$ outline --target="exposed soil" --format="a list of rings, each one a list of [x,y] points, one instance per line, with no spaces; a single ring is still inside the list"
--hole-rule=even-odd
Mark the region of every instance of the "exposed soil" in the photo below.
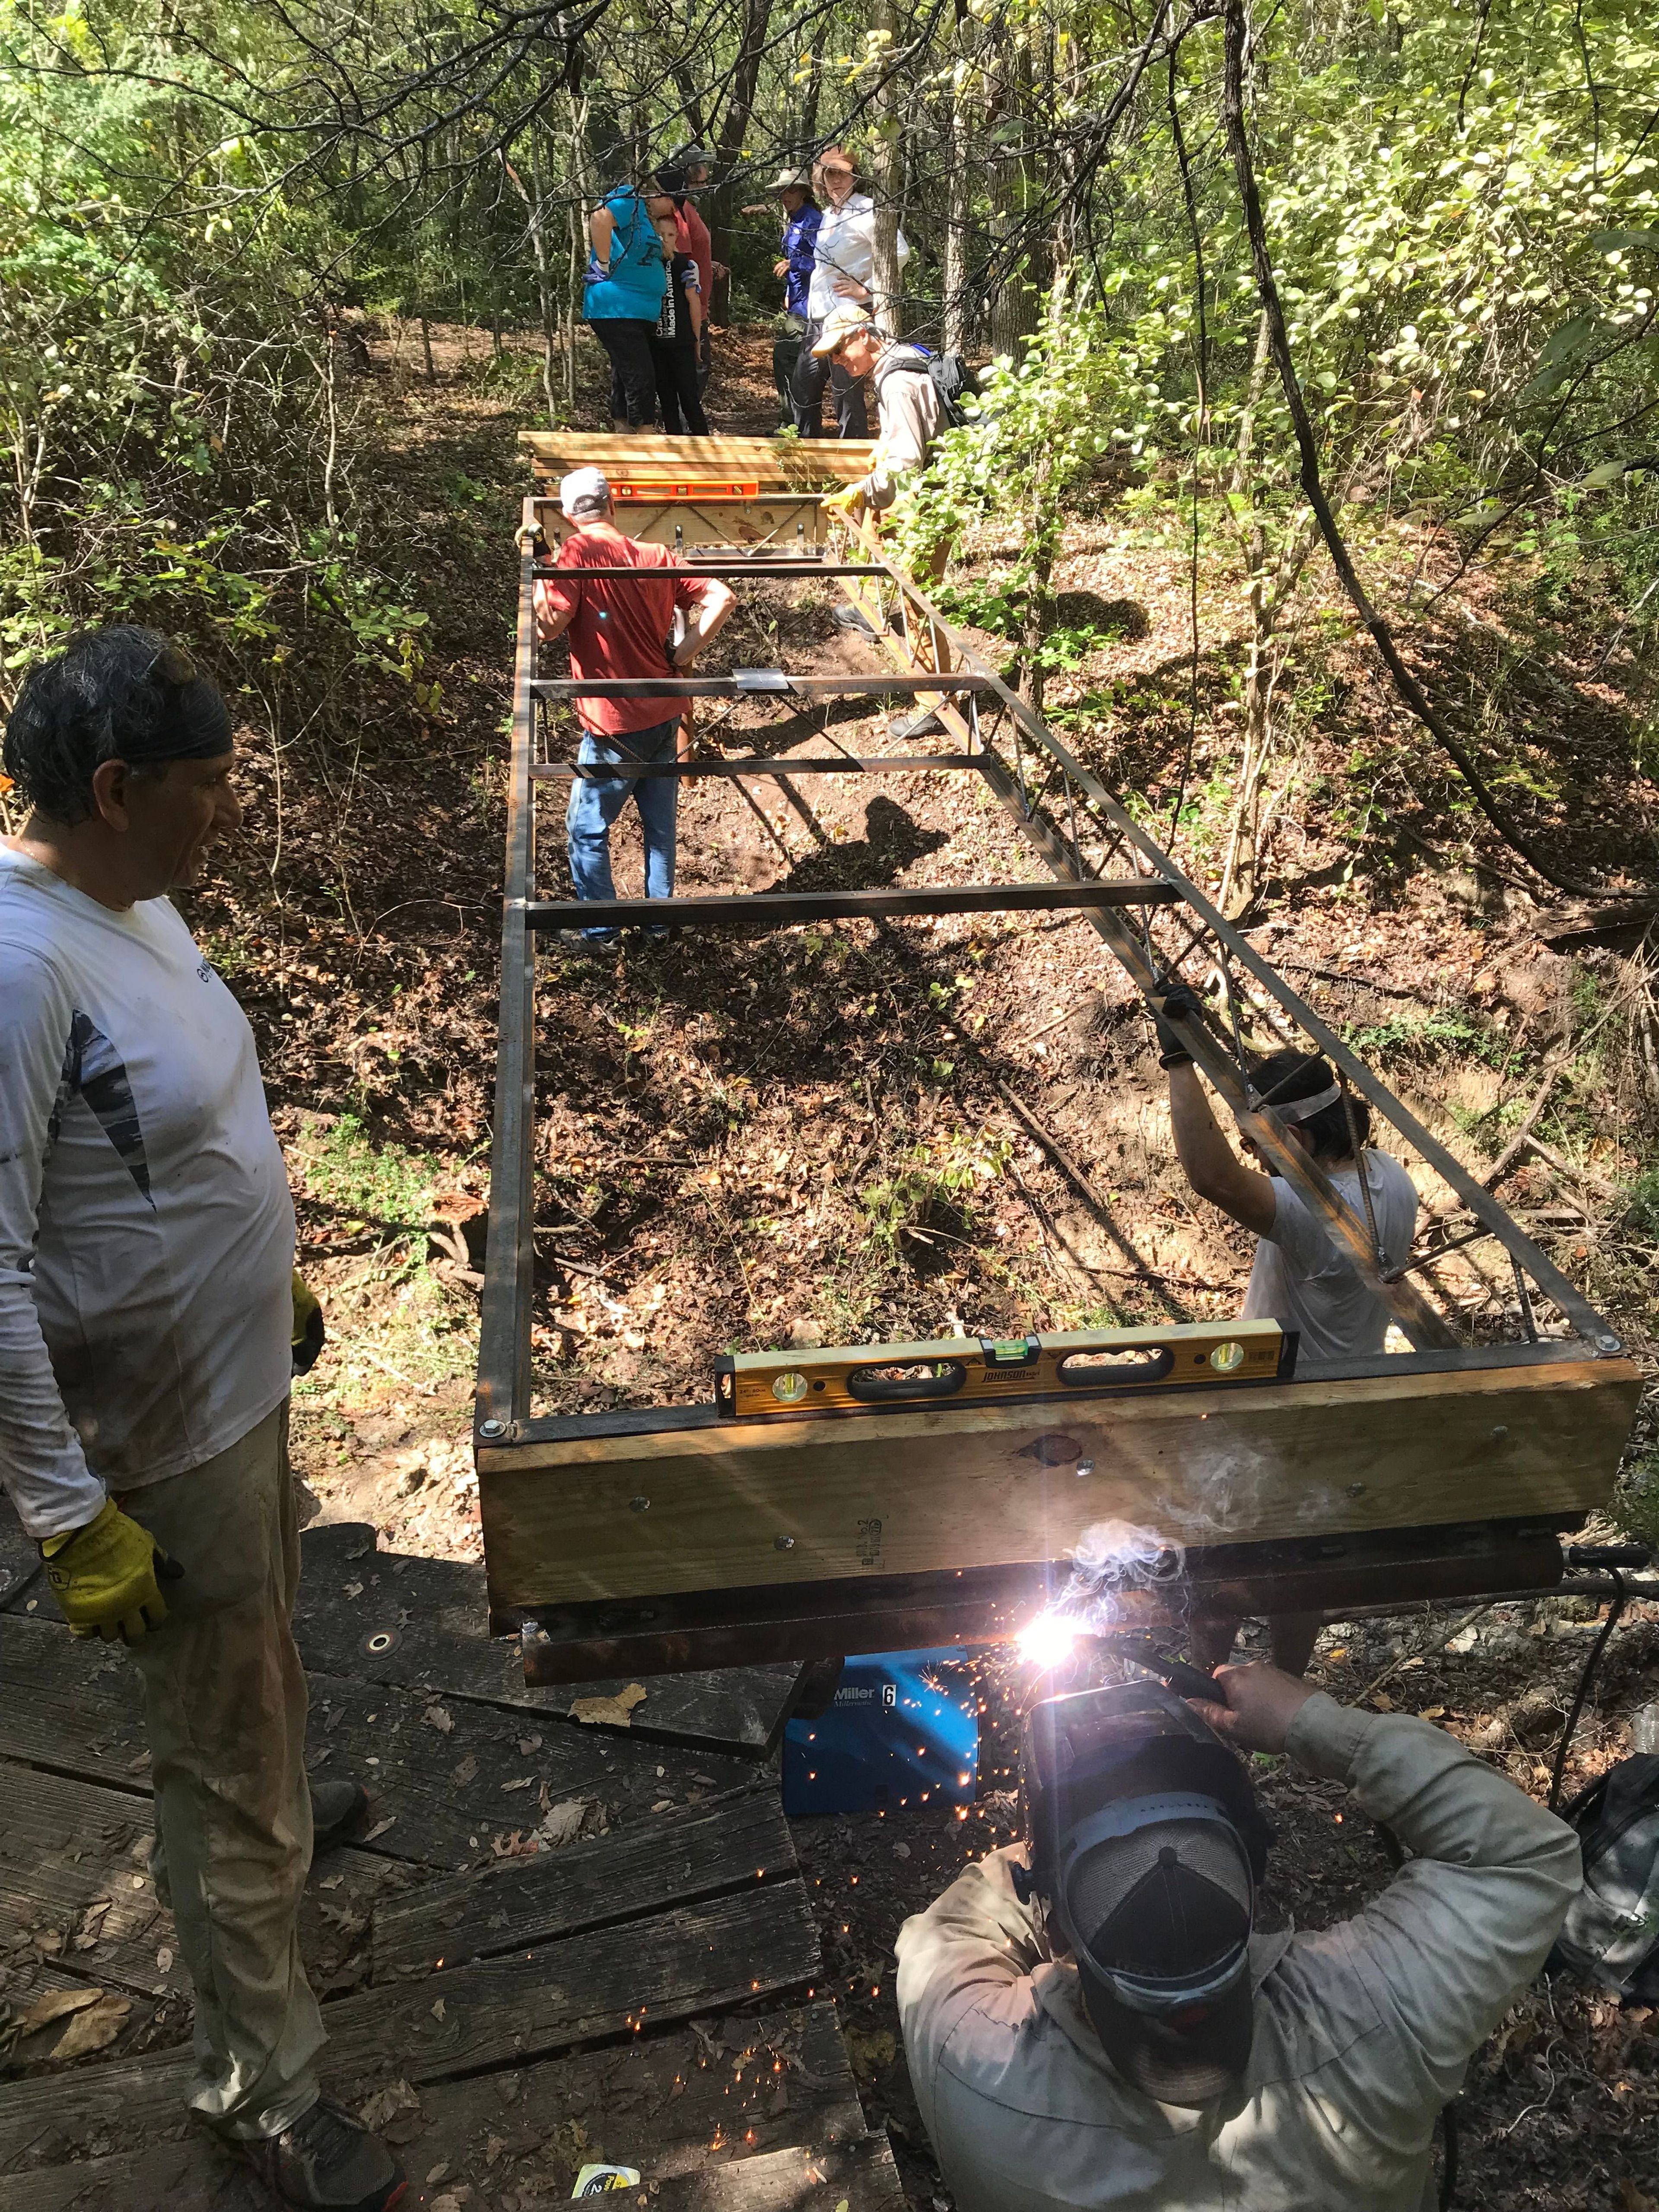
[[[1127,988],[1081,921],[1006,917],[819,929],[546,959],[538,1000],[537,1393],[548,1411],[702,1399],[724,1349],[1097,1325],[1235,1310],[1248,1243],[1188,1196],[1170,1161],[1161,1080]],[[325,774],[248,733],[249,828],[190,912],[250,1012],[301,1204],[303,1265],[327,1304],[331,1346],[298,1398],[297,1457],[328,1516],[374,1519],[397,1549],[476,1556],[477,1513],[465,1449],[487,1173],[513,563],[508,543],[524,483],[511,441],[534,408],[490,393],[487,337],[438,331],[433,386],[380,346],[377,398],[442,702],[381,720]],[[1535,1235],[1644,1347],[1650,1234],[1628,1205],[1651,1117],[1629,1019],[1631,941],[1568,959],[1542,941],[1540,908],[1451,806],[1455,794],[1395,711],[1338,611],[1307,617],[1290,782],[1251,938],[1328,1017],[1352,1030],[1438,1136],[1484,1172],[1571,1033],[1548,1130],[1560,1166],[1518,1157],[1498,1188]],[[1200,870],[1224,828],[1243,620],[1238,583],[1207,556],[1196,740],[1188,772],[1187,571],[1104,488],[1068,535],[1059,582],[1116,609],[1115,640],[1049,694],[1088,760],[1154,821],[1185,794],[1181,851]],[[1470,2071],[1461,2203],[1641,2211],[1658,2179],[1659,2021],[1562,1985],[1525,1998]],[[919,774],[872,780],[846,775],[691,787],[680,814],[683,890],[947,881],[1040,873],[977,786]],[[905,2078],[891,1995],[893,1934],[975,1852],[1010,1838],[1012,1719],[1026,1686],[987,1660],[985,1796],[964,1819],[945,1808],[797,1826],[869,2116],[890,2123],[918,2212],[942,2201]],[[1560,1603],[1494,1611],[1455,1635],[1456,1614],[1354,1625],[1325,1638],[1316,1670],[1338,1696],[1430,1713],[1540,1795],[1559,1718],[1594,1625]],[[1646,857],[1648,790],[1631,763],[1632,702],[1594,665],[1600,641],[1555,633],[1547,666],[1487,610],[1413,647],[1472,684],[1504,659],[1504,708],[1536,751],[1551,822],[1569,812],[1600,866],[1632,868]],[[1341,1916],[1388,1878],[1381,1850],[1334,1793],[1276,1766],[1262,1781],[1279,1827],[1273,1902],[1303,1927]],[[710,666],[866,665],[811,591],[757,592],[719,643]],[[1628,1717],[1654,1691],[1659,1621],[1642,1607],[1613,1644],[1568,1776],[1572,1787],[1628,1749]],[[702,729],[723,749],[878,750],[885,716],[775,718],[747,705]],[[710,407],[717,429],[772,428],[769,333],[728,333]],[[1486,1261],[1446,1277],[1479,1332],[1516,1333],[1513,1286]],[[1101,1203],[1087,1204],[1008,1094],[1087,1170]],[[619,890],[638,885],[638,834],[626,818],[615,841]],[[544,841],[544,890],[567,884],[555,838]],[[1412,1161],[1431,1210],[1451,1195]]]

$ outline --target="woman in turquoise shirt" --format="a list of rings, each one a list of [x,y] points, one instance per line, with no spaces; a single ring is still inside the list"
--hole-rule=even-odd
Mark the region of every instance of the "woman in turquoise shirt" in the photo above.
[[[658,396],[650,349],[665,295],[666,274],[655,222],[674,213],[672,200],[630,185],[617,186],[587,222],[592,251],[586,277],[585,314],[611,362],[613,393],[620,385],[627,418],[616,417],[614,427],[617,432],[636,433],[654,427]]]

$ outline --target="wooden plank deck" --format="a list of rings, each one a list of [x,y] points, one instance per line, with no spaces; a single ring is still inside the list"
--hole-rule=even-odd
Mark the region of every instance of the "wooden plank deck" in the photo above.
[[[566,1721],[574,1698],[612,1696],[628,1686],[619,1680],[550,1691],[526,1685],[517,1640],[489,1637],[485,1571],[480,1565],[380,1553],[371,1524],[337,1523],[307,1530],[301,1542],[305,1565],[295,1630],[307,1668],[400,1685],[439,1685],[455,1696]],[[768,1753],[781,1732],[803,1670],[798,1664],[786,1663],[653,1677],[631,1719],[630,1735],[757,1759]]]
[[[322,2064],[326,2093],[374,2115],[405,2161],[413,2209],[443,2198],[512,2212],[567,2198],[578,2166],[604,2156],[640,2167],[638,2201],[697,2212],[902,2211],[902,2194],[884,2136],[869,2137],[830,2004],[814,1996],[821,1970],[812,1917],[775,1786],[756,1762],[781,1729],[799,1670],[792,1666],[692,1678],[663,1698],[656,1731],[578,1724],[568,1713],[573,1692],[526,1691],[515,1652],[482,1634],[483,1571],[375,1553],[372,1529],[337,1528],[307,1535],[303,1640],[309,1661],[311,1771],[353,1773],[371,1790],[370,1826],[362,1843],[319,1858],[307,1887],[300,1936],[331,2036]],[[52,2063],[59,2023],[15,2048],[0,2091],[0,2199],[9,2212],[263,2212],[268,2200],[244,2166],[188,2117],[190,1995],[172,1923],[148,1870],[152,1808],[138,1676],[123,1651],[71,1639],[47,1601],[35,1611],[0,1609],[0,1993],[15,2017],[48,1990],[100,1990],[122,2014],[117,2039],[96,2055]],[[530,1850],[529,1832],[557,1805],[580,1808],[570,1842]]]

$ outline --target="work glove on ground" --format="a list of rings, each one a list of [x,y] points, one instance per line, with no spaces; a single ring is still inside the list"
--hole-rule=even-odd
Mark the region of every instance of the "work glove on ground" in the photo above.
[[[292,1276],[291,1375],[296,1377],[310,1372],[325,1343],[325,1329],[320,1304],[296,1270]]]
[[[1162,1011],[1152,1007],[1152,1018],[1158,1047],[1160,1065],[1166,1069],[1192,1063],[1193,1055],[1182,1036],[1166,1016],[1201,1021],[1203,1010],[1198,994],[1187,984],[1160,979],[1154,988],[1161,990]]]
[[[48,1582],[67,1625],[76,1636],[132,1642],[166,1620],[168,1610],[158,1583],[180,1579],[185,1571],[158,1546],[151,1534],[107,1498],[98,1514],[82,1528],[44,1540],[41,1547]]]

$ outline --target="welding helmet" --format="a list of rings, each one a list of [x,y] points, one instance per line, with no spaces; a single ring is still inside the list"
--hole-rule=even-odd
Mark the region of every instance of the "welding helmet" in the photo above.
[[[1251,2047],[1253,2020],[1249,1952],[1256,1894],[1272,1837],[1242,1762],[1183,1699],[1152,1681],[1074,1692],[1039,1702],[1026,1717],[1022,1778],[1030,1864],[1013,1873],[1021,1899],[1041,1896],[1052,1931],[1074,1958],[1086,2012],[1115,2069],[1133,2086],[1164,2104],[1197,2107],[1222,2094],[1242,2076]]]

